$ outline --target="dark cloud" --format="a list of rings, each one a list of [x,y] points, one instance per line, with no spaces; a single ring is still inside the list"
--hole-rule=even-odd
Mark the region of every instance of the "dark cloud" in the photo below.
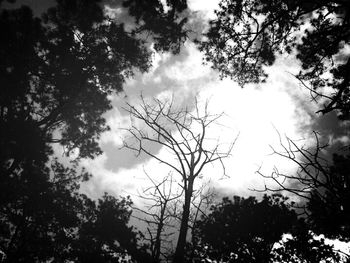
[[[308,124],[303,126],[303,128],[311,132],[314,131],[317,135],[319,140],[322,145],[329,145],[323,150],[324,158],[332,162],[332,157],[334,153],[344,154],[344,146],[349,145],[350,131],[350,127],[349,122],[345,122],[338,119],[336,112],[333,111],[324,115],[315,113],[310,113],[311,119],[312,121]]]
[[[345,136],[349,136],[349,123],[339,120],[335,111],[323,115],[319,114],[315,116],[313,123],[310,126],[311,129],[319,132],[323,135],[325,136],[330,135],[334,137],[335,138],[339,138]]]
[[[115,144],[111,143],[109,144],[103,144],[102,149],[106,155],[107,159],[105,163],[105,168],[114,172],[118,172],[121,169],[130,169],[134,167],[139,164],[145,163],[148,160],[152,158],[144,153],[137,154],[137,153],[125,148],[119,149]],[[150,145],[145,147],[151,151],[152,153],[157,154],[161,149],[160,145]]]
[[[2,4],[4,8],[18,8],[21,6],[29,6],[33,11],[34,16],[36,16],[40,17],[42,13],[44,13],[49,8],[55,6],[55,1],[53,0],[19,0],[12,4],[10,4],[6,2]]]
[[[317,113],[318,110],[323,107],[324,101],[321,100],[315,101],[309,91],[295,78],[291,74],[291,77],[283,81],[284,90],[291,96],[295,105],[295,115],[297,119],[296,127],[300,133],[310,135],[314,132],[317,132],[319,138],[322,144],[331,144],[327,149],[327,153],[333,153],[340,149],[346,143],[344,139],[350,137],[350,123],[338,119],[336,111],[325,114]]]

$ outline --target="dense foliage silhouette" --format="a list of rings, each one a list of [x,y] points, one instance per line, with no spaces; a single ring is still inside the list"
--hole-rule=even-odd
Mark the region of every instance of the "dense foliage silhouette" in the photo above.
[[[78,262],[110,262],[122,254],[128,254],[141,262],[147,262],[147,258],[138,244],[138,237],[135,231],[127,226],[130,215],[130,199],[119,199],[106,195],[96,203],[78,192],[80,182],[91,176],[78,168],[79,158],[93,158],[101,153],[98,141],[100,134],[109,129],[103,114],[111,108],[110,96],[122,90],[124,81],[137,71],[146,72],[151,66],[152,53],[143,35],[151,35],[157,50],[178,52],[186,37],[184,26],[186,20],[179,19],[179,13],[186,9],[186,1],[168,1],[170,13],[160,9],[161,1],[151,1],[144,10],[138,1],[123,1],[128,13],[138,21],[129,32],[124,24],[116,18],[107,17],[103,10],[103,3],[99,0],[57,0],[54,5],[38,17],[33,15],[31,8],[27,6],[14,7],[10,4],[16,1],[0,1],[0,28],[2,35],[0,42],[0,81],[2,86],[0,90],[0,206],[0,251],[5,262],[64,262],[71,260]],[[62,145],[65,154],[74,160],[65,166],[53,157],[53,143]],[[171,36],[165,28],[173,28]],[[152,19],[144,19],[152,12]],[[163,21],[159,25],[154,21]]]
[[[109,262],[129,255],[136,259],[142,258],[141,262],[147,262],[147,255],[144,248],[138,245],[138,234],[133,228],[128,226],[131,212],[130,206],[131,202],[129,198],[117,199],[106,194],[96,202],[78,192],[81,180],[87,179],[89,175],[83,171],[78,174],[76,170],[67,168],[55,161],[51,165],[52,179],[48,179],[49,174],[42,174],[31,167],[22,172],[20,182],[13,182],[10,186],[13,194],[2,207],[1,214],[1,235],[0,240],[1,250],[5,255],[3,262],[46,262],[52,260],[56,262],[65,262],[69,260],[76,262]]]
[[[277,150],[272,147],[274,153],[296,165],[296,169],[290,172],[282,172],[276,169],[270,174],[266,175],[258,171],[259,175],[276,183],[268,187],[265,185],[264,191],[275,192],[287,192],[299,199],[299,203],[294,206],[303,209],[312,230],[316,233],[323,234],[330,238],[336,238],[344,240],[349,240],[350,233],[349,222],[349,163],[348,147],[343,147],[339,149],[339,153],[331,156],[326,144],[322,144],[318,134],[314,132],[316,143],[311,146],[300,145],[286,136],[284,143],[280,136],[281,149]]]
[[[349,187],[350,179],[350,155],[343,155],[335,154],[333,157],[333,165],[328,168],[328,178],[330,179],[321,181],[329,187],[325,188],[321,185],[316,189],[314,189],[311,193],[310,199],[307,204],[307,208],[310,212],[309,220],[313,224],[315,232],[322,233],[329,237],[349,241],[350,239],[350,191]]]
[[[245,198],[236,196],[231,200],[227,197],[223,199],[221,203],[212,206],[209,214],[202,217],[202,219],[197,223],[197,227],[194,232],[196,243],[190,245],[195,247],[195,253],[189,261],[202,262],[199,260],[216,260],[216,262],[320,262],[323,260],[334,260],[326,262],[338,262],[340,257],[336,252],[331,245],[327,245],[323,239],[319,240],[315,239],[313,234],[309,231],[308,226],[303,219],[299,219],[296,213],[287,202],[288,199],[280,195],[275,195],[269,196],[265,195],[260,202],[254,197]],[[292,235],[285,242],[283,239],[285,234]]]
[[[264,0],[222,0],[216,14],[216,18],[211,21],[209,29],[200,43],[200,49],[204,52],[206,61],[211,62],[213,68],[219,70],[222,77],[231,77],[242,85],[253,82],[258,83],[266,80],[267,75],[263,67],[273,65],[278,54],[285,53],[294,54],[301,64],[301,70],[296,77],[317,97],[321,96],[326,99],[326,103],[320,111],[326,113],[336,109],[342,119],[349,119],[350,58],[346,48],[350,43],[350,5],[348,0],[337,0],[325,1],[313,0],[301,1],[278,0],[274,1]],[[323,93],[323,87],[329,87],[333,89],[333,93]]]
[[[203,217],[197,224],[198,228],[195,234],[201,247],[208,246],[206,253],[209,258],[221,259],[226,262],[269,262],[272,245],[280,240],[283,234],[289,232],[297,219],[295,212],[289,209],[284,202],[284,199],[277,195],[269,197],[265,195],[261,203],[254,197],[250,197],[246,199],[236,196],[231,200],[228,198],[224,198],[221,203],[212,207],[209,215]]]
[[[293,232],[292,231],[293,236],[282,243],[278,246],[272,251],[271,262],[289,262],[294,263],[303,262],[307,263],[320,262],[349,262],[349,255],[343,255],[336,250],[333,245],[328,244],[323,237],[315,237],[314,233],[307,229],[310,227],[301,220],[300,219],[299,223]]]
[[[147,247],[140,243],[141,236],[135,231],[133,227],[127,225],[132,211],[130,207],[132,203],[129,197],[119,200],[112,196],[105,194],[97,203],[90,200],[85,197],[83,201],[83,217],[80,221],[80,224],[76,240],[74,240],[72,251],[74,262],[115,262],[120,259],[128,260],[131,256],[132,260],[138,262],[152,262],[151,257],[147,252]]]

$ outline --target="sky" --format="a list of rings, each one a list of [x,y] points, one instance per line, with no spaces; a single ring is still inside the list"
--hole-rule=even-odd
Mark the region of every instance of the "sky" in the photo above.
[[[134,78],[128,80],[122,93],[112,96],[113,109],[105,115],[111,130],[102,135],[100,144],[104,153],[93,160],[83,160],[82,165],[93,174],[93,178],[82,186],[82,191],[93,197],[98,197],[104,192],[122,196],[131,195],[134,201],[138,203],[137,196],[150,183],[145,174],[145,171],[156,180],[160,180],[170,171],[155,160],[144,155],[137,156],[134,152],[122,147],[124,141],[130,140],[124,129],[130,127],[130,117],[124,109],[128,103],[137,107],[140,103],[141,94],[147,101],[153,98],[167,99],[174,98],[175,104],[183,106],[193,105],[195,97],[201,102],[209,101],[209,111],[214,114],[225,113],[218,126],[211,130],[209,136],[217,139],[226,146],[238,136],[230,157],[224,160],[228,178],[223,179],[218,165],[209,165],[203,172],[203,182],[210,181],[210,185],[218,194],[227,196],[240,195],[258,195],[250,189],[262,189],[267,182],[255,172],[259,169],[266,175],[270,174],[276,165],[281,171],[292,172],[296,169],[291,163],[272,154],[271,146],[280,150],[279,135],[290,137],[301,145],[308,143],[314,129],[327,134],[332,130],[332,142],[348,140],[335,116],[330,114],[326,117],[315,114],[318,106],[312,101],[309,94],[292,75],[297,73],[299,65],[291,56],[279,57],[273,67],[268,68],[269,78],[266,83],[257,85],[247,85],[243,89],[230,79],[220,79],[218,73],[202,63],[203,57],[192,41],[187,41],[178,55],[154,52],[152,69],[147,74],[136,74]],[[212,18],[218,1],[190,0],[189,5],[190,9],[197,12],[197,18],[201,18],[200,22],[194,20],[190,21],[195,28],[205,28],[202,22]],[[162,157],[165,153],[163,148],[151,147],[151,151]],[[140,124],[139,129],[145,128]]]

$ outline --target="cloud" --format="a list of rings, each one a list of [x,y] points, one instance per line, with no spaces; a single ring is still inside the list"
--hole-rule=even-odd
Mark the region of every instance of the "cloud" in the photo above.
[[[188,5],[191,10],[195,12],[201,12],[206,18],[207,19],[211,19],[215,18],[215,15],[214,10],[218,8],[219,0],[212,0],[208,1],[198,0],[190,0],[189,2],[188,0]]]
[[[142,165],[137,165],[130,169],[124,169],[122,168],[117,172],[112,171],[106,167],[107,156],[105,153],[98,157],[93,160],[89,159],[85,160],[80,164],[93,174],[93,177],[88,181],[82,184],[81,189],[82,192],[88,195],[92,198],[98,198],[105,192],[117,196],[123,196],[132,195],[136,196],[138,191],[142,188],[139,187],[146,184],[144,182],[145,180],[143,175]]]

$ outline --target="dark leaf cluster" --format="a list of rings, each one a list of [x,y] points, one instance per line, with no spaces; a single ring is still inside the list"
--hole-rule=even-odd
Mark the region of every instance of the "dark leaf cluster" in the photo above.
[[[191,257],[192,262],[212,262],[209,260],[215,260],[219,262],[315,262],[339,262],[341,257],[334,249],[332,245],[326,244],[324,239],[317,239],[313,233],[309,230],[310,226],[306,224],[305,220],[298,217],[296,212],[291,207],[292,204],[288,204],[288,198],[277,194],[270,196],[265,195],[259,202],[255,197],[244,198],[236,196],[231,200],[225,197],[218,205],[212,206],[209,215],[203,216],[201,220],[197,223],[197,227],[194,232],[195,238],[195,243],[189,245],[194,248],[195,253]]]
[[[134,31],[134,33],[143,32],[151,33],[155,42],[154,48],[158,51],[170,51],[175,54],[179,53],[182,45],[188,39],[188,30],[186,30],[185,26],[187,22],[187,17],[183,14],[187,7],[187,0],[167,0],[165,4],[158,0],[125,0],[122,6],[127,7],[131,16],[135,17],[138,26]]]
[[[328,175],[324,180],[328,187],[325,189],[321,187],[314,189],[311,193],[310,199],[307,205],[307,207],[310,212],[309,220],[313,225],[316,232],[324,234],[333,238],[349,241],[350,237],[350,192],[349,188],[350,178],[350,155],[339,155],[335,154],[333,157],[333,164],[328,171]]]
[[[296,58],[301,62],[301,69],[297,77],[313,94],[316,98],[320,96],[328,100],[320,111],[324,113],[336,110],[342,119],[349,119],[349,87],[350,65],[349,54],[346,50],[350,43],[350,6],[348,1],[340,0],[327,1],[313,0],[304,1],[276,0],[222,0],[216,13],[216,18],[210,22],[210,27],[204,38],[199,43],[200,50],[204,52],[206,61],[211,63],[213,68],[219,70],[222,77],[230,77],[238,82],[242,86],[248,83],[256,83],[263,82],[268,78],[264,68],[271,65],[275,62],[276,56],[283,53],[296,54]],[[322,92],[325,87],[333,88],[332,94]]]
[[[2,262],[45,262],[49,261],[60,262],[112,262],[120,258],[132,257],[140,262],[148,262],[139,259],[143,258],[147,260],[146,250],[139,245],[139,234],[133,228],[128,226],[131,213],[131,200],[127,198],[118,199],[107,194],[97,201],[92,200],[85,195],[79,193],[79,186],[82,180],[87,180],[90,175],[83,170],[79,174],[74,168],[67,168],[55,160],[50,167],[51,171],[47,169],[41,171],[32,167],[25,169],[20,178],[14,178],[6,182],[2,182],[1,187],[8,187],[11,191],[2,188],[0,219],[0,248],[3,255]],[[5,197],[4,193],[10,193]]]
[[[79,166],[80,158],[93,158],[102,153],[98,141],[101,134],[109,129],[104,114],[112,108],[110,96],[122,91],[126,79],[132,77],[136,71],[145,72],[151,67],[152,53],[142,35],[145,31],[153,36],[158,51],[179,49],[184,40],[184,20],[178,22],[176,14],[187,8],[185,1],[169,1],[172,15],[159,8],[161,1],[154,1],[144,9],[135,10],[129,5],[129,13],[139,21],[143,20],[143,29],[130,32],[123,23],[106,15],[103,4],[101,0],[58,0],[46,11],[37,17],[29,6],[22,6],[14,1],[0,1],[0,81],[1,85],[0,94],[0,246],[1,262],[113,262],[131,257],[138,262],[148,262],[146,248],[140,244],[141,237],[134,228],[128,226],[131,213],[131,200],[127,198],[118,199],[106,194],[96,202],[79,192],[79,185],[92,176]],[[53,144],[60,144],[71,161],[64,165],[54,155]],[[153,21],[158,21],[164,27],[174,28],[170,35],[165,29],[160,29]],[[145,13],[152,14],[152,20],[145,19]]]

